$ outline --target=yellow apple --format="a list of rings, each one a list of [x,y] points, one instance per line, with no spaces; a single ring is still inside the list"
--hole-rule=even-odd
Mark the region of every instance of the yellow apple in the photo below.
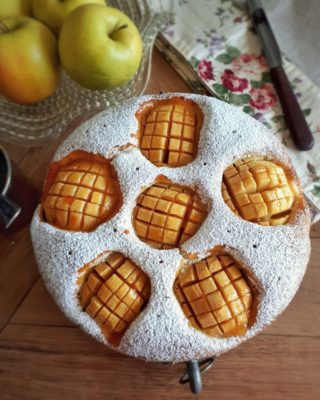
[[[42,23],[31,18],[22,16],[10,17],[0,20],[0,94],[11,101],[22,104],[31,104],[43,100],[52,94],[58,85],[59,77],[59,68],[57,46],[56,38],[50,30]]]
[[[11,16],[22,15],[27,16],[31,16],[32,14],[32,9],[31,0],[0,0],[0,19]]]
[[[84,5],[74,10],[67,18],[62,28],[59,39],[59,52],[62,65],[70,77],[82,86],[91,89],[111,89],[124,84],[133,77],[139,67],[142,56],[142,41],[138,30],[133,22],[123,13],[115,8],[98,5]]]
[[[65,19],[69,13],[79,6],[86,4],[93,3],[102,5],[106,5],[106,0],[32,0],[32,5],[34,17],[39,20],[46,24],[55,34],[59,34],[60,31]]]

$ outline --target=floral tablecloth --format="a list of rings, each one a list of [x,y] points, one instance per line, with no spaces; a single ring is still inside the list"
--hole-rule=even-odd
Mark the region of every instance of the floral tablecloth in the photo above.
[[[284,67],[315,138],[315,145],[313,149],[307,152],[300,152],[296,150],[292,142],[285,124],[281,107],[271,81],[268,67],[258,38],[253,31],[250,17],[243,11],[239,9],[229,0],[161,0],[151,0],[153,9],[161,8],[172,12],[172,18],[162,30],[162,40],[156,42],[159,48],[183,77],[197,92],[202,93],[206,92],[238,107],[253,117],[257,119],[278,136],[288,151],[301,181],[304,193],[311,207],[313,223],[320,218],[320,89],[295,65],[284,55]]]

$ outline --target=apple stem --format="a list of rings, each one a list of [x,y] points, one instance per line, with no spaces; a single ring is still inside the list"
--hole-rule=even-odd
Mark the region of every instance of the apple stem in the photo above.
[[[3,21],[0,21],[0,33],[8,33],[10,31]]]
[[[114,31],[114,32],[118,32],[118,31],[128,27],[128,26],[129,25],[125,24],[121,26]]]

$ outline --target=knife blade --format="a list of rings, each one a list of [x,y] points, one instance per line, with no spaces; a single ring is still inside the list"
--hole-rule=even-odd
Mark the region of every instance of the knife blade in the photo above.
[[[260,39],[262,44],[263,51],[270,69],[271,78],[274,85],[283,109],[284,117],[294,143],[299,150],[310,150],[314,145],[314,140],[311,132],[305,118],[290,84],[282,64],[282,59],[281,52],[260,0],[246,0],[247,5],[252,19],[254,28]]]

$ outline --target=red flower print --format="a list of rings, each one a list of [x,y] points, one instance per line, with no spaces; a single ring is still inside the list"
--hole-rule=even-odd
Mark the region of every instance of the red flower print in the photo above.
[[[231,69],[236,73],[240,73],[248,79],[256,79],[264,72],[268,70],[265,58],[261,54],[260,56],[244,53],[235,59],[234,59],[231,65]]]
[[[248,63],[255,59],[256,58],[252,55],[247,53],[242,54],[239,58],[239,60],[240,60],[244,63]]]
[[[225,70],[222,76],[221,75],[222,84],[225,88],[233,92],[243,92],[248,86],[248,80],[244,78],[242,78],[235,76],[233,71],[229,70]]]
[[[276,96],[273,91],[273,88],[271,84],[266,83],[265,85],[264,85],[260,88],[252,88],[249,93],[251,97],[249,104],[256,109],[261,110],[265,110],[271,108],[275,105],[276,101]]]
[[[241,23],[242,21],[242,17],[237,17],[235,18],[234,18],[233,22],[236,23]]]
[[[200,61],[198,65],[198,73],[201,79],[206,80],[204,81],[210,80],[214,80],[214,77],[212,63],[209,61],[205,59],[204,59]]]

